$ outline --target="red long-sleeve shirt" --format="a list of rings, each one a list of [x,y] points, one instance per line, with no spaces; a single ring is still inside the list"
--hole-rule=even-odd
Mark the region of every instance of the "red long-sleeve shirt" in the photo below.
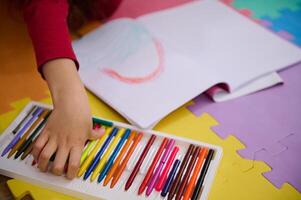
[[[78,67],[78,63],[75,55],[72,48],[71,44],[71,40],[68,29],[67,21],[68,11],[69,9],[68,0],[32,0],[29,4],[24,7],[23,13],[25,21],[27,25],[28,31],[33,43],[34,48],[38,67],[39,71],[41,71],[41,66],[50,60],[58,58],[67,58],[71,59],[75,61],[77,67]],[[106,13],[112,13],[114,9],[116,9],[120,1],[121,0],[111,0],[109,4],[100,3],[100,5],[105,7],[98,9],[102,10],[106,9]]]

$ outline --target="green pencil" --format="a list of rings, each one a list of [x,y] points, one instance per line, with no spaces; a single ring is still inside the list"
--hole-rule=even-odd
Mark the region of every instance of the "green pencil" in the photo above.
[[[105,126],[112,127],[113,126],[113,122],[108,121],[93,117],[93,123],[97,123]]]

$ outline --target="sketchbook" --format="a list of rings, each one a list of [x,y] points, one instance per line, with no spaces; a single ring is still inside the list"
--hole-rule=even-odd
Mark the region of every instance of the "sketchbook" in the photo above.
[[[168,114],[214,85],[221,84],[225,85],[227,92],[214,98],[222,100],[233,98],[263,89],[281,81],[276,71],[301,61],[301,50],[297,47],[281,38],[236,12],[219,1],[209,0],[203,0],[185,4],[177,7],[145,15],[135,19],[127,18],[121,18],[109,22],[73,43],[74,49],[80,64],[79,75],[87,88],[126,118],[130,123],[145,129],[151,128]],[[228,91],[231,96],[227,97]]]

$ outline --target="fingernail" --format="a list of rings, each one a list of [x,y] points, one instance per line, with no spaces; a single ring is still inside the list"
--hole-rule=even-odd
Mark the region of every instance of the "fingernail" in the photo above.
[[[101,127],[98,131],[102,134],[105,132],[105,127]]]

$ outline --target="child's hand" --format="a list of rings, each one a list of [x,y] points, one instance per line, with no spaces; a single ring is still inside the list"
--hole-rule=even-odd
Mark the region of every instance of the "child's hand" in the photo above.
[[[64,171],[65,166],[68,160],[67,178],[71,179],[75,177],[79,167],[81,154],[87,139],[96,139],[100,137],[102,131],[92,132],[92,118],[85,90],[79,78],[75,67],[73,61],[66,59],[58,59],[49,62],[44,66],[43,71],[51,92],[54,105],[54,109],[47,122],[45,127],[35,143],[32,153],[41,171],[46,171],[51,156],[56,152],[56,156],[51,171],[57,175],[61,175]]]

